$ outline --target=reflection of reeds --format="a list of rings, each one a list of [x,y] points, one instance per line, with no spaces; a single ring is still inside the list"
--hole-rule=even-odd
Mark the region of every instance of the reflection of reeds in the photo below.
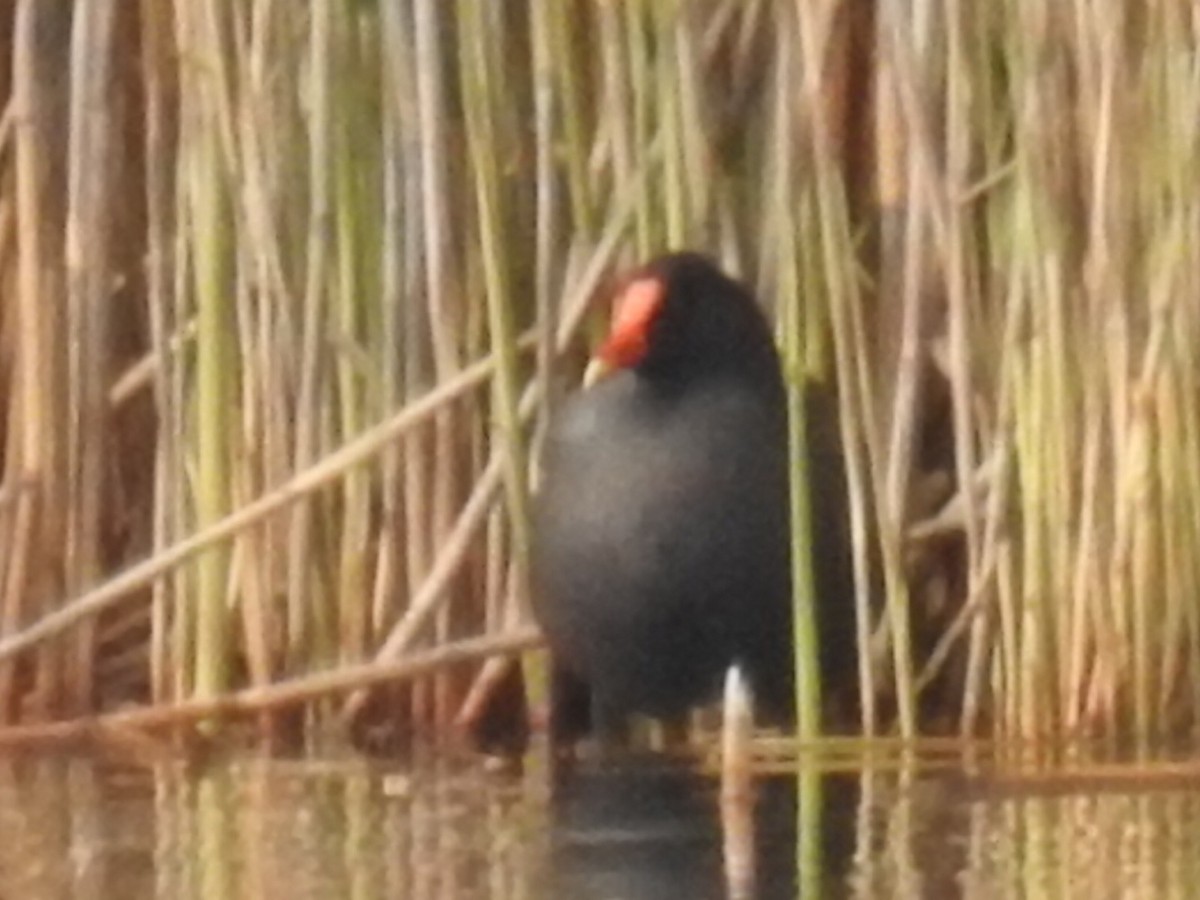
[[[709,808],[686,791],[652,795],[668,809],[648,810],[637,789],[654,790],[633,769],[606,782],[609,792],[576,793],[570,812],[548,804],[549,796],[515,775],[489,773],[422,751],[403,772],[356,760],[300,761],[253,759],[195,767],[167,761],[142,770],[50,755],[0,763],[0,881],[15,896],[169,897],[376,896],[483,898],[494,900],[563,896],[562,885],[582,887],[597,877],[649,890],[699,870],[717,875],[716,803]],[[769,819],[776,831],[759,836],[759,877],[768,894],[793,883],[820,896],[878,897],[959,896],[970,898],[1046,896],[1191,897],[1199,874],[1197,766],[1160,764],[1089,766],[1077,759],[1070,768],[996,772],[984,758],[952,772],[926,771],[919,748],[896,756],[871,748],[857,757],[853,772],[829,773],[818,751],[801,766],[794,855],[787,820]],[[786,787],[778,778],[762,787],[763,798]],[[630,810],[613,804],[612,791],[625,794]]]
[[[1029,0],[969,4],[659,2],[490,4],[481,0],[287,4],[225,0],[60,3],[15,0],[2,50],[0,192],[0,402],[5,404],[0,520],[0,718],[67,716],[131,699],[176,705],[376,657],[380,662],[523,622],[528,455],[557,391],[552,384],[609,269],[673,245],[705,246],[762,292],[776,313],[795,400],[804,377],[837,383],[858,586],[855,599],[812,596],[802,527],[796,529],[801,734],[819,731],[813,606],[856,603],[864,732],[916,734],[928,709],[953,728],[1022,737],[1136,730],[1147,737],[1192,721],[1200,675],[1200,493],[1197,322],[1196,21],[1181,5],[1093,5],[1065,17]],[[417,678],[396,707],[418,724],[443,725],[500,670]],[[329,715],[364,709],[361,692]],[[808,499],[798,489],[793,504],[801,527]],[[795,446],[805,434],[796,401]]]
[[[518,898],[541,895],[530,892],[546,849],[536,830],[544,827],[545,810],[539,799],[523,796],[514,778],[421,763],[418,774],[390,775],[362,762],[293,763],[265,760],[214,766],[201,775],[171,763],[145,771],[103,768],[89,761],[54,758],[27,767],[0,767],[0,795],[6,804],[0,815],[0,875],[7,890],[30,896],[85,894],[98,897],[153,896],[200,898],[295,896],[368,896]]]

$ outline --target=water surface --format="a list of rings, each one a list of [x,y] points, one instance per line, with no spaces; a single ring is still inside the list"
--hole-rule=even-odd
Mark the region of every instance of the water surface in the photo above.
[[[539,773],[497,772],[479,760],[426,760],[403,765],[348,759],[319,761],[246,758],[201,766],[173,763],[134,768],[78,757],[0,758],[0,898],[171,898],[437,898],[441,900],[678,900],[725,896],[720,830],[713,780],[683,765],[645,760],[618,767],[582,766],[551,788]],[[812,758],[805,778],[776,776],[762,782],[757,809],[758,897],[1131,897],[1192,897],[1200,879],[1200,777],[1188,765],[1075,769],[1073,776],[1019,774],[998,766],[951,769],[914,760],[873,763],[856,772],[830,772],[828,762]]]

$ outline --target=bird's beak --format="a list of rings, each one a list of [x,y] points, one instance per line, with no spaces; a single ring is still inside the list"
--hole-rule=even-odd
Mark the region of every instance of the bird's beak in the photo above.
[[[599,357],[593,357],[590,361],[585,371],[583,378],[583,385],[585,389],[589,388],[604,378],[612,372],[613,367],[607,362]]]

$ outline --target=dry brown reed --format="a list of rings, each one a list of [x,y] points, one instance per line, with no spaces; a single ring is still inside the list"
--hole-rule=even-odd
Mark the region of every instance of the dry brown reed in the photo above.
[[[856,598],[815,598],[807,576],[806,491],[795,491],[801,736],[821,731],[810,612],[818,603],[853,602],[859,614],[861,729],[909,738],[933,728],[1016,737],[1159,735],[1194,725],[1200,670],[1200,168],[1200,23],[1188,4],[715,0],[546,3],[215,0],[14,0],[0,6],[0,290],[0,448],[0,722],[63,719],[125,703],[200,704],[373,659],[380,665],[478,634],[500,635],[527,621],[523,582],[530,452],[589,328],[585,310],[611,270],[668,247],[703,246],[756,286],[775,310],[796,399],[805,377],[837,384],[855,552]],[[400,709],[419,728],[453,722],[471,679],[433,672],[413,682]],[[806,424],[796,401],[793,440],[802,446]]]

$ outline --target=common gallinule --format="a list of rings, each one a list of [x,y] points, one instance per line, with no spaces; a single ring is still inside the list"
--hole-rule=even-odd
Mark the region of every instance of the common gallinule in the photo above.
[[[790,596],[788,466],[785,389],[770,326],[749,290],[697,253],[677,253],[655,259],[631,275],[616,299],[610,335],[597,354],[611,374],[566,400],[547,435],[534,518],[532,570],[534,609],[558,663],[591,688],[592,725],[604,729],[618,727],[630,711],[671,718],[717,695],[725,671],[736,662],[748,676],[760,708],[773,717],[787,716],[793,705],[792,621]]]

